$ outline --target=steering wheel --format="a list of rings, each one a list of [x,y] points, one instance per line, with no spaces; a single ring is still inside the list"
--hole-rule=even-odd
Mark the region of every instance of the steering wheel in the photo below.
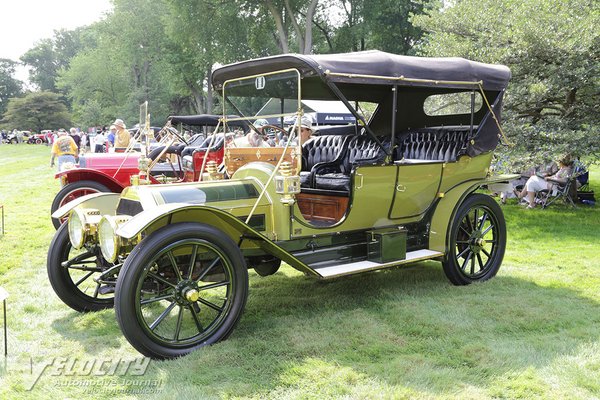
[[[169,128],[165,128],[165,129],[168,133],[173,135],[178,139],[182,142],[181,143],[188,145],[188,144],[187,140],[182,137],[176,129],[172,127],[167,127]]]
[[[268,140],[268,136],[266,133],[267,130],[273,130],[281,132],[284,136],[288,136],[288,132],[284,129],[278,126],[274,125],[264,125],[262,128],[262,134],[264,139]],[[277,136],[276,134],[275,137]]]

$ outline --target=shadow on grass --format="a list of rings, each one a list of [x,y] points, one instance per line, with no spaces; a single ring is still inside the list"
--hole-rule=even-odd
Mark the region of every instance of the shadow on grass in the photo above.
[[[244,315],[229,340],[176,360],[153,363],[145,378],[161,378],[167,387],[201,387],[206,397],[249,396],[274,396],[273,391],[285,390],[314,379],[322,384],[333,371],[345,370],[359,380],[373,381],[388,388],[399,388],[427,395],[452,394],[457,387],[472,386],[487,388],[505,375],[532,367],[542,368],[576,352],[593,338],[600,337],[600,305],[570,289],[539,286],[529,281],[501,275],[486,283],[459,287],[448,284],[438,262],[425,262],[406,268],[381,271],[339,279],[323,283],[298,275],[289,277],[282,273],[266,278],[258,278],[251,273],[250,295]],[[89,326],[99,338],[103,336],[108,346],[116,330]],[[113,325],[114,317],[109,311],[100,315],[107,325]],[[78,339],[76,334],[68,333],[69,338]],[[338,384],[345,385],[343,378]]]

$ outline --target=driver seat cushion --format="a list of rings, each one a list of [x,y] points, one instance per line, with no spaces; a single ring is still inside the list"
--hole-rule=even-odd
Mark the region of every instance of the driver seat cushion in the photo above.
[[[349,141],[345,156],[338,165],[328,165],[326,169],[322,169],[323,173],[319,173],[319,170],[315,175],[315,189],[332,190],[350,192],[351,172],[355,166],[369,164],[376,164],[382,162],[385,158],[386,153],[373,139],[367,136],[355,136]]]
[[[302,153],[302,169],[300,173],[301,187],[310,187],[315,167],[321,164],[335,162],[343,156],[344,152],[344,147],[347,137],[338,135],[322,135],[320,136],[314,136],[309,140],[303,144]]]

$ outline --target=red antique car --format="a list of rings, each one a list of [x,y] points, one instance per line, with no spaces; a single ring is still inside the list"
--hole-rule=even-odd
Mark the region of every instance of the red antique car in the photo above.
[[[179,126],[193,134],[189,140],[179,137],[179,145],[170,146],[165,152],[168,157],[162,157],[164,161],[156,163],[152,169],[148,178],[152,184],[179,182],[190,182],[199,180],[201,172],[209,161],[214,161],[218,164],[222,163],[224,152],[224,141],[223,136],[212,137],[208,131],[211,127],[216,127],[219,123],[220,116],[210,115],[195,115],[191,116],[170,116],[166,126]],[[131,176],[139,174],[139,159],[143,153],[133,151],[125,153],[89,153],[79,158],[79,163],[75,168],[59,172],[54,176],[61,181],[61,189],[54,198],[51,208],[51,213],[74,199],[91,193],[106,192],[120,193],[124,188],[130,185]],[[159,156],[164,149],[164,145],[155,148],[148,154],[148,158],[153,159]],[[228,125],[246,130],[248,125],[246,121],[231,121]],[[52,218],[53,225],[58,229],[62,221]]]

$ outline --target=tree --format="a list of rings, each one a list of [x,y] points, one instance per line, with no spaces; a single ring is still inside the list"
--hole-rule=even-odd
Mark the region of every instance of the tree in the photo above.
[[[510,140],[517,145],[508,151],[509,155],[529,163],[537,162],[539,158],[565,151],[594,156],[600,160],[598,97],[600,93],[600,4],[589,0],[573,0],[567,3],[557,0],[531,0],[527,2],[512,0],[463,0],[445,8],[431,9],[428,16],[414,16],[414,24],[429,32],[420,47],[421,54],[436,56],[461,56],[480,61],[506,64],[511,68],[513,76],[506,96],[505,107],[505,128]],[[533,153],[537,160],[528,160]]]
[[[56,82],[59,71],[69,65],[71,59],[83,49],[91,44],[85,26],[71,31],[65,30],[55,30],[53,38],[48,38],[40,40],[35,46],[27,51],[21,58],[22,62],[30,67],[30,81],[34,84],[42,91],[57,91]]]
[[[4,125],[12,128],[25,129],[38,132],[44,129],[52,129],[67,128],[70,124],[70,117],[66,106],[60,99],[59,94],[48,92],[33,92],[19,98],[13,98],[9,100],[7,110],[2,121]]]
[[[0,118],[6,110],[7,104],[10,98],[19,96],[22,91],[22,82],[14,78],[16,62],[8,59],[0,59]]]

